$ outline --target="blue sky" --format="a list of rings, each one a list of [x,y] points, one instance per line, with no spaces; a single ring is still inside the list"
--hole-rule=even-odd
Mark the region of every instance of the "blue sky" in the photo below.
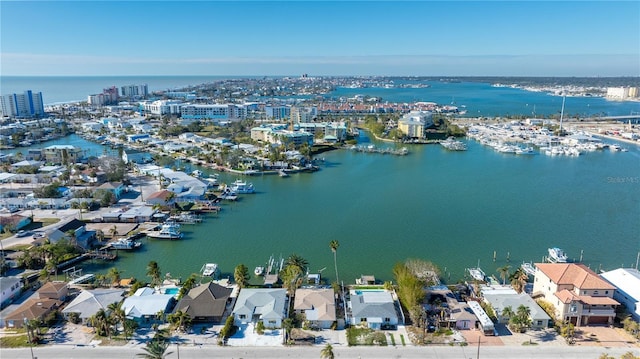
[[[346,2],[328,1],[229,1],[9,1],[1,0],[0,5],[1,75],[298,75],[302,73],[322,75],[579,76],[640,76],[640,1],[559,2],[553,1],[413,1],[409,2],[365,1]]]

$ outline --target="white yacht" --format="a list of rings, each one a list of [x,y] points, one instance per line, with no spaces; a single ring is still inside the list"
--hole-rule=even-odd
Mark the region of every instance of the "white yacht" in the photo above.
[[[254,273],[256,276],[260,276],[264,275],[265,271],[265,267],[263,266],[258,266],[254,268]]]
[[[219,273],[218,266],[216,263],[205,263],[201,269],[202,276],[208,276],[216,278],[217,277]]]
[[[168,239],[172,240],[181,239],[183,235],[180,230],[180,225],[176,223],[170,222],[166,222],[168,223],[163,224],[160,230],[147,232],[147,236],[151,238],[160,239]]]
[[[443,141],[440,141],[440,145],[446,149],[448,150],[455,151],[465,151],[467,150],[467,146],[461,141],[455,140],[455,138],[454,137],[450,137]]]
[[[248,183],[244,181],[240,180],[235,180],[237,181],[234,181],[230,188],[234,192],[238,194],[250,194],[255,192],[254,188],[252,183]]]
[[[486,280],[486,276],[484,272],[482,271],[480,267],[475,267],[477,268],[467,268],[467,271],[472,278],[473,279],[481,282],[485,282]]]
[[[530,276],[534,276],[535,274],[536,269],[534,264],[529,262],[524,262],[521,266],[522,270],[528,275]]]
[[[552,247],[554,248],[548,248],[548,254],[549,254],[548,258],[547,258],[549,262],[556,263],[566,263],[568,259],[568,258],[565,252],[561,249],[557,247]]]
[[[143,244],[139,242],[137,242],[128,238],[122,238],[109,243],[109,248],[111,249],[122,250],[132,250],[137,249]]]

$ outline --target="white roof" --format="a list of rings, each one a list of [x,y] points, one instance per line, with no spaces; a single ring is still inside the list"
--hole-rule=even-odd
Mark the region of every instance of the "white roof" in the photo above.
[[[601,276],[608,281],[618,289],[637,301],[640,301],[640,271],[632,268],[620,268],[614,270],[602,273]]]

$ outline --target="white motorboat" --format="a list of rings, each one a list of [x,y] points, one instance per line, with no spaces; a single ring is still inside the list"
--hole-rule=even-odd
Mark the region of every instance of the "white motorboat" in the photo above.
[[[528,275],[530,276],[534,276],[536,271],[535,267],[532,263],[528,262],[524,262],[521,266],[522,270]]]
[[[477,268],[467,268],[467,271],[472,278],[473,279],[481,282],[485,282],[486,280],[486,276],[484,272],[482,271],[480,267],[475,267]]]
[[[168,239],[172,240],[181,239],[183,235],[180,230],[180,225],[176,223],[172,223],[166,222],[168,223],[163,224],[160,230],[156,231],[151,231],[147,232],[147,236],[151,238],[160,239]]]
[[[231,191],[232,191],[238,194],[250,194],[255,192],[254,188],[252,183],[248,183],[244,181],[240,180],[237,180],[233,182],[233,183],[230,187]]]
[[[448,150],[455,151],[466,151],[467,147],[463,142],[456,140],[452,137],[450,137],[443,141],[440,141],[440,145],[446,149]]]
[[[561,249],[557,247],[552,247],[554,248],[548,248],[548,252],[549,256],[547,258],[549,262],[556,263],[566,263],[568,259],[568,258],[565,252]]]
[[[139,248],[142,244],[142,243],[134,241],[128,238],[122,238],[117,240],[110,243],[109,244],[109,249],[124,250],[134,250]]]
[[[521,147],[517,147],[515,153],[519,155],[532,155],[536,153],[532,147],[527,147],[523,148]]]
[[[281,177],[289,177],[289,174],[282,169],[278,171],[278,175]]]
[[[260,276],[264,275],[265,271],[265,267],[263,266],[258,266],[254,268],[254,273],[256,276]]]
[[[201,269],[202,276],[208,276],[216,278],[217,277],[219,273],[218,266],[216,263],[205,263]]]

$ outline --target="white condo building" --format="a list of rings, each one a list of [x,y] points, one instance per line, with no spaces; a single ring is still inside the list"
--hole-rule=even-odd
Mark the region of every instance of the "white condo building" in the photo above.
[[[42,94],[41,92],[32,92],[30,89],[21,94],[9,94],[1,96],[0,103],[3,116],[18,117],[23,118],[44,117],[45,113]]]

